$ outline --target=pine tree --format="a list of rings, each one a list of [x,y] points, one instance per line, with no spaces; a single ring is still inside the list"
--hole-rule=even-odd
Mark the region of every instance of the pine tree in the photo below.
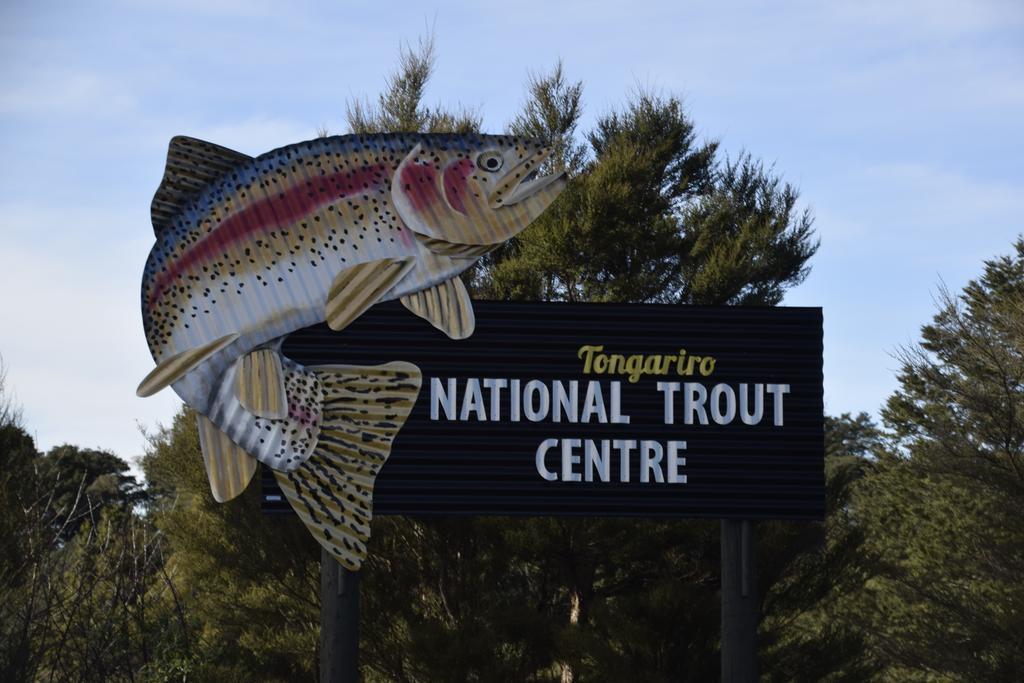
[[[849,608],[847,596],[858,591],[863,583],[861,553],[864,540],[864,532],[851,505],[855,487],[872,473],[874,460],[882,448],[882,432],[865,412],[854,417],[848,414],[825,420],[826,517],[823,524],[799,524],[773,523],[761,525],[759,578],[764,596],[760,640],[763,679],[774,681],[819,681],[866,680],[878,673],[877,662],[865,655],[866,645],[861,629],[836,616]]]
[[[417,48],[406,45],[400,49],[399,66],[387,79],[376,104],[357,99],[350,102],[347,111],[347,120],[351,133],[364,134],[383,132],[412,132],[465,133],[478,131],[482,121],[477,114],[465,108],[453,110],[440,107],[430,107],[423,104],[427,84],[434,70],[436,57],[434,37],[432,33],[420,39]]]
[[[971,281],[957,297],[943,290],[934,320],[922,328],[921,342],[900,352],[899,386],[882,411],[884,430],[879,436],[867,424],[848,423],[844,429],[860,451],[838,459],[829,452],[829,511],[823,545],[811,546],[789,563],[770,593],[766,623],[767,658],[779,679],[932,681],[1007,681],[1024,679],[1024,584],[1019,580],[1024,567],[1024,403],[1024,240],[1019,240],[1012,255],[987,261],[981,278]]]
[[[874,474],[859,487],[853,503],[865,529],[864,553],[871,576],[858,596],[863,630],[875,656],[893,677],[912,678],[946,677],[957,680],[1019,680],[1024,677],[1024,584],[1020,579],[1024,566],[1024,443],[1024,240],[1017,240],[1013,254],[986,262],[982,276],[970,282],[958,297],[943,291],[934,321],[922,328],[922,342],[901,352],[900,386],[882,412],[892,439]]]
[[[532,78],[524,113],[512,123],[512,132],[535,136],[552,144],[558,154],[556,165],[567,169],[571,182],[560,198],[511,244],[488,259],[474,283],[479,295],[503,299],[775,305],[780,302],[785,289],[801,282],[807,274],[807,262],[816,250],[810,213],[796,211],[798,192],[745,153],[734,161],[718,159],[718,142],[698,142],[694,126],[677,98],[637,91],[623,109],[600,118],[584,146],[574,138],[581,110],[582,83],[567,83],[561,63],[548,76]]]

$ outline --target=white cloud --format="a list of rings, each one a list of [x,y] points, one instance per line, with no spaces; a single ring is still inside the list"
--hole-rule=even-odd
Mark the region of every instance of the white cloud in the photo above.
[[[127,2],[117,2],[125,9],[131,11],[140,9],[159,10],[188,15],[218,16],[236,19],[240,17],[265,17],[272,16],[275,10],[279,9],[283,6],[270,0],[131,0]]]
[[[880,204],[902,212],[893,218],[908,227],[931,230],[942,228],[945,234],[950,235],[965,231],[982,231],[994,227],[1008,228],[1015,223],[1024,230],[1019,217],[1024,214],[1024,185],[1003,181],[981,179],[951,168],[910,161],[869,165],[859,173],[864,182],[869,182],[877,188]]]
[[[865,29],[883,30],[887,29],[909,34],[923,34],[948,37],[1005,27],[1024,25],[1024,13],[1019,3],[1012,0],[904,0],[898,3],[887,0],[861,0],[857,2],[811,3],[834,17],[837,24]]]
[[[122,115],[136,108],[137,101],[128,88],[106,75],[85,71],[79,71],[56,68],[21,69],[17,70],[15,78],[10,71],[0,84],[0,113],[19,115],[82,115],[99,116]]]

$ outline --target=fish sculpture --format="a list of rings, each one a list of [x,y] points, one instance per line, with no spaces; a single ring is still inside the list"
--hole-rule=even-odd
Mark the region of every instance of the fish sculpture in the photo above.
[[[349,569],[358,569],[366,553],[374,481],[418,395],[421,379],[418,367],[401,361],[370,367],[338,365],[305,368],[280,354],[284,338],[293,331],[322,322],[340,331],[375,303],[395,299],[455,340],[470,336],[474,326],[472,303],[459,275],[484,254],[506,242],[536,219],[560,193],[565,182],[560,173],[542,174],[551,151],[539,142],[512,136],[385,134],[324,137],[275,149],[255,158],[191,137],[172,138],[165,173],[150,208],[156,240],[142,275],[142,315],[146,338],[156,366],[139,384],[138,396],[149,396],[169,385],[197,414],[204,461],[214,498],[223,503],[242,493],[260,462],[272,469],[290,503],[318,541]]]

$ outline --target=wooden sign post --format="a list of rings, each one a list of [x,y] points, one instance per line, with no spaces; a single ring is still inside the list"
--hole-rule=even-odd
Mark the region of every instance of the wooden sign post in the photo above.
[[[360,573],[351,571],[341,566],[325,548],[321,548],[320,582],[321,587],[320,658],[320,683],[359,683],[358,651],[359,635],[359,591]]]
[[[735,520],[723,519],[721,523],[721,679],[723,683],[754,683],[758,678],[757,655],[758,603],[756,565],[756,546],[754,525],[748,520]]]

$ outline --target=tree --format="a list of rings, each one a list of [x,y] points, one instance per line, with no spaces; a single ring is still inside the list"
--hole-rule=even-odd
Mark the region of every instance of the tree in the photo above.
[[[52,680],[113,681],[132,680],[153,663],[157,650],[181,643],[180,605],[167,583],[160,540],[149,525],[133,511],[132,502],[139,500],[133,478],[122,475],[128,465],[109,453],[64,446],[42,456],[22,427],[10,423],[0,427],[0,681]],[[161,603],[172,603],[178,610],[161,609]]]
[[[176,416],[172,425],[152,435],[142,466],[154,495],[149,506],[154,525],[168,539],[167,571],[172,590],[165,597],[165,609],[177,608],[171,602],[177,595],[183,603],[190,650],[186,659],[179,650],[169,649],[157,663],[157,668],[184,667],[191,676],[200,680],[245,680],[284,681],[316,676],[319,615],[319,547],[296,517],[270,517],[260,513],[258,478],[238,499],[222,504],[215,501],[210,491],[199,444],[195,413],[186,408]]]
[[[876,674],[879,668],[873,659],[865,656],[865,637],[859,628],[836,616],[851,607],[847,596],[857,593],[863,581],[861,554],[864,532],[851,505],[855,487],[872,473],[874,460],[882,447],[882,432],[865,412],[854,417],[849,414],[825,418],[826,514],[824,524],[762,524],[758,578],[764,595],[760,636],[762,669],[767,680],[787,681],[800,680],[812,681],[865,680]]]
[[[717,671],[717,524],[613,520],[418,519],[376,518],[362,588],[362,663],[367,681],[566,680],[608,677],[704,680]],[[734,163],[719,160],[717,142],[701,142],[678,99],[639,92],[585,135],[578,131],[583,89],[558,64],[550,73],[531,76],[523,112],[510,123],[511,132],[547,140],[556,150],[549,164],[570,174],[568,189],[540,220],[510,245],[486,257],[469,279],[475,295],[508,298],[773,304],[806,273],[805,262],[815,250],[809,216],[795,211],[796,192],[746,156]],[[192,413],[184,411],[154,438],[144,463],[150,494],[147,506],[154,525],[168,541],[166,568],[173,594],[181,597],[188,656],[160,658],[200,679],[279,680],[315,673],[319,554],[315,544],[295,518],[273,519],[260,516],[256,486],[225,506],[214,503],[205,479]],[[433,40],[401,50],[399,67],[375,102],[355,101],[348,106],[349,127],[358,134],[391,131],[444,132],[476,131],[481,121],[471,113],[423,105],[434,61]]]
[[[860,593],[863,627],[874,655],[894,677],[912,678],[945,677],[960,680],[1018,680],[1024,677],[1024,584],[1019,580],[1024,566],[1024,431],[1024,240],[1017,240],[1012,255],[986,261],[982,276],[970,282],[958,297],[943,290],[933,322],[922,328],[922,342],[901,352],[900,386],[882,412],[891,437],[875,473],[859,487],[853,502],[865,528],[864,554],[871,560],[871,575]]]
[[[38,455],[33,440],[20,426],[10,423],[0,426],[0,678],[17,681],[29,679],[38,664],[32,637],[34,611],[28,606],[23,589],[30,579],[37,535],[32,506],[39,497],[34,474],[34,464]]]
[[[44,486],[50,493],[50,509],[53,516],[52,524],[60,530],[60,538],[68,539],[75,535],[82,524],[86,522],[91,511],[115,508],[123,512],[135,505],[145,503],[145,492],[132,475],[126,474],[130,469],[127,463],[109,451],[82,448],[67,444],[52,448],[38,463],[38,474]]]
[[[934,681],[1020,680],[1024,675],[1021,634],[1024,623],[1024,523],[1020,514],[1024,497],[1024,241],[1018,239],[1012,255],[987,261],[981,278],[971,281],[957,297],[943,289],[933,321],[922,328],[922,340],[900,352],[899,386],[882,411],[885,430],[877,436],[867,423],[848,423],[841,429],[867,458],[829,457],[829,511],[823,547],[807,549],[789,564],[772,590],[766,624],[769,659],[779,679]]]
[[[745,154],[734,161],[719,161],[717,141],[698,143],[694,127],[678,99],[639,90],[622,110],[600,118],[583,147],[573,139],[580,113],[581,83],[567,83],[560,63],[547,77],[533,77],[524,113],[513,123],[511,131],[549,141],[561,157],[554,164],[565,168],[572,181],[559,199],[514,242],[488,259],[474,284],[481,295],[496,298],[583,301],[614,301],[773,305],[780,302],[785,289],[801,282],[807,273],[806,263],[816,250],[810,213],[796,211],[797,191]]]
[[[540,140],[552,147],[552,155],[542,172],[563,171],[572,176],[577,175],[585,165],[588,150],[578,139],[578,127],[583,108],[582,101],[583,87],[582,82],[570,82],[565,74],[563,63],[559,60],[549,74],[531,74],[527,83],[527,98],[523,105],[523,111],[509,124],[509,132],[518,136]]]
[[[529,100],[512,130],[546,139],[558,152],[571,181],[562,196],[514,242],[485,261],[473,284],[478,296],[508,299],[775,305],[785,290],[806,277],[806,263],[816,250],[809,213],[796,211],[797,192],[745,154],[735,161],[719,161],[717,141],[698,142],[694,126],[678,99],[639,90],[622,109],[601,118],[582,146],[573,145],[583,85],[567,83],[560,63],[548,76],[531,78]],[[685,674],[701,680],[717,671],[718,530],[715,524],[697,521],[675,523],[623,520],[560,520],[553,523],[525,522],[536,542],[554,559],[548,581],[562,587],[556,594],[569,622],[558,659],[562,681],[598,677],[615,670],[634,677],[661,679]]]
[[[0,428],[9,426],[22,427],[22,411],[13,396],[7,389],[7,368],[3,361],[2,355],[0,358]]]
[[[376,106],[358,99],[350,102],[347,111],[347,119],[351,133],[400,132],[449,132],[458,133],[478,131],[481,123],[479,116],[466,109],[452,111],[437,107],[426,107],[422,102],[427,84],[433,72],[436,58],[434,37],[432,33],[420,39],[416,50],[407,45],[400,47],[399,66],[386,80],[385,88],[379,96]]]

